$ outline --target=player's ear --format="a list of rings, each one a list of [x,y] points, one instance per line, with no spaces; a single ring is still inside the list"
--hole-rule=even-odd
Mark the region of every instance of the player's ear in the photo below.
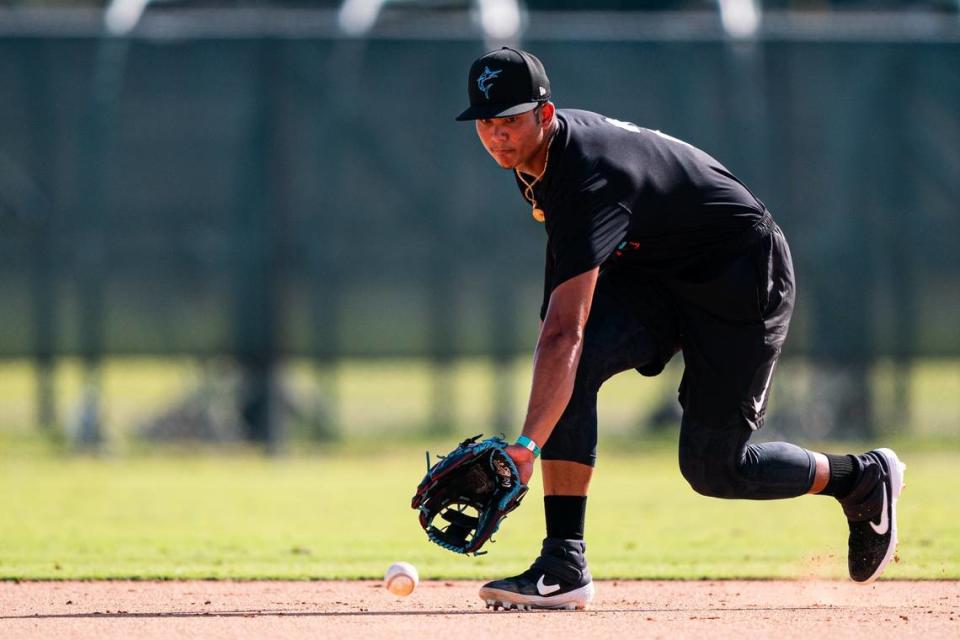
[[[547,125],[552,122],[555,115],[556,110],[555,106],[551,101],[547,101],[540,107],[541,115],[541,121],[543,125]]]

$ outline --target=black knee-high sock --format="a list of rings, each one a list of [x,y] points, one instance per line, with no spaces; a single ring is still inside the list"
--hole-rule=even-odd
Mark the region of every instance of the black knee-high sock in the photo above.
[[[819,494],[832,496],[841,499],[847,496],[855,486],[859,471],[859,466],[853,455],[838,455],[824,454],[829,462],[830,476],[827,485]]]
[[[547,536],[553,538],[583,540],[586,504],[587,496],[559,496],[549,495],[544,497],[544,501]]]

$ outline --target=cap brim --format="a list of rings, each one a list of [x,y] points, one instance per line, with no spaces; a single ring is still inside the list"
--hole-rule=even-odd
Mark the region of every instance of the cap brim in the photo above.
[[[542,103],[535,101],[510,106],[498,105],[479,105],[471,106],[456,117],[456,121],[467,121],[481,119],[487,119],[513,116],[530,111]]]

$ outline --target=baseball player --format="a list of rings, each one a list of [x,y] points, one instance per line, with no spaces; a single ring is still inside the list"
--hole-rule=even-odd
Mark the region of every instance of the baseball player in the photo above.
[[[697,148],[662,133],[588,111],[555,108],[543,64],[532,54],[505,47],[476,59],[468,74],[469,106],[456,120],[473,121],[482,145],[500,167],[512,171],[520,192],[547,233],[542,323],[534,358],[532,389],[522,435],[508,450],[528,483],[536,457],[542,457],[546,535],[540,553],[527,572],[483,585],[479,596],[490,605],[512,608],[583,608],[595,593],[585,556],[584,525],[588,489],[596,456],[598,388],[613,374],[631,369],[653,377],[681,350],[685,366],[678,397],[683,410],[679,442],[679,464],[682,475],[699,494],[728,499],[782,499],[810,493],[836,497],[849,521],[849,573],[858,582],[874,581],[892,557],[896,543],[896,503],[902,488],[904,466],[891,449],[877,449],[857,456],[817,453],[786,442],[749,444],[750,436],[762,426],[774,369],[786,337],[795,297],[793,266],[787,241],[762,201],[718,161]]]

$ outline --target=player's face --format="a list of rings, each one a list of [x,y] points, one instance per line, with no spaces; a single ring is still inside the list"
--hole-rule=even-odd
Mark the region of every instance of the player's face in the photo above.
[[[529,162],[536,154],[544,140],[545,134],[541,120],[533,110],[514,116],[476,120],[476,129],[479,137],[486,150],[501,167],[507,169],[520,168]]]

